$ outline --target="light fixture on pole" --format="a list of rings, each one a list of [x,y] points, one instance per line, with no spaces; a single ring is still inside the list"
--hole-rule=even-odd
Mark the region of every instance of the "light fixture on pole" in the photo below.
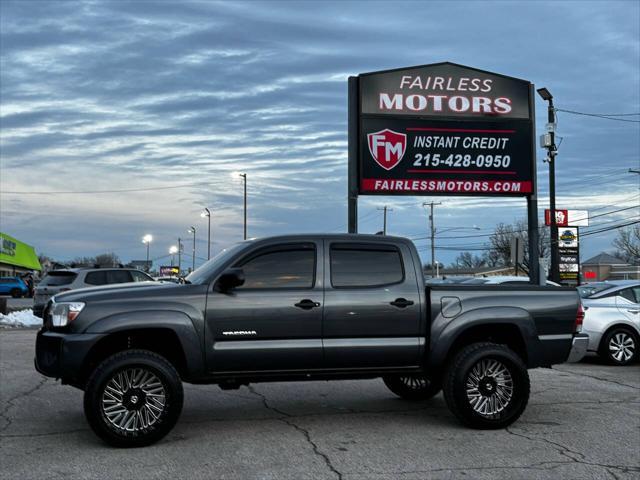
[[[169,248],[169,253],[171,256],[171,265],[173,268],[174,263],[175,255],[178,251],[178,247],[174,245]]]
[[[188,230],[188,232],[193,234],[193,239],[192,260],[192,272],[195,271],[195,267],[196,249],[196,228],[195,226],[191,226]]]
[[[152,242],[153,238],[151,234],[146,234],[142,239],[142,243],[146,245],[146,257],[145,268],[148,273],[150,269],[149,260],[149,255],[150,243]]]
[[[205,216],[208,220],[208,248],[207,259],[209,260],[211,257],[211,213],[209,209],[205,207],[203,212],[201,213],[201,217],[205,218]]]
[[[558,259],[558,233],[556,219],[555,162],[557,154],[557,148],[555,144],[555,110],[553,102],[553,97],[547,88],[536,89],[541,98],[548,103],[548,113],[547,134],[542,136],[541,140],[544,147],[547,148],[548,154],[547,160],[549,164],[549,185],[550,207],[550,222],[551,254],[550,279],[555,282],[559,282]]]
[[[243,237],[245,241],[247,238],[247,174],[245,173],[240,173],[239,176],[243,178],[244,182],[244,235]]]

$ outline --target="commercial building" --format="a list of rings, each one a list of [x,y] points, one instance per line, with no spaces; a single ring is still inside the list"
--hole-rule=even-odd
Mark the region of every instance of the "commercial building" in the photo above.
[[[33,273],[42,269],[34,248],[31,246],[18,240],[10,235],[0,232],[0,276],[20,276],[29,273]]]
[[[640,279],[640,266],[634,266],[616,257],[605,252],[603,252],[583,262],[582,263],[582,276],[584,282],[589,282],[609,280],[617,280]]]

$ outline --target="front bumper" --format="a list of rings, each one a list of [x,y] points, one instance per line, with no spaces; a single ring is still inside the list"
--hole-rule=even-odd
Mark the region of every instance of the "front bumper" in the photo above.
[[[589,335],[582,333],[576,334],[573,338],[571,351],[567,360],[568,363],[573,363],[578,362],[586,355],[589,343]]]
[[[85,362],[89,353],[98,341],[107,334],[76,334],[50,331],[42,329],[37,333],[34,362],[36,370],[45,376],[62,379],[64,383],[74,383],[82,378]]]

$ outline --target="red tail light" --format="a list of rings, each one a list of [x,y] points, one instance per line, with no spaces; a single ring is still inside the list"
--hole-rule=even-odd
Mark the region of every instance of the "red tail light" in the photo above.
[[[585,312],[583,307],[581,303],[579,303],[576,315],[575,324],[575,332],[577,333],[581,332],[585,315]]]
[[[58,291],[61,292],[63,292],[73,290],[70,288],[62,288]]]

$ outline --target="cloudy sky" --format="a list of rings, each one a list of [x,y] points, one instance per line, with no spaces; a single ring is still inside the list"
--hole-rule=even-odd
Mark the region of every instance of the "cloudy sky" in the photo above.
[[[4,1],[0,2],[1,99],[0,229],[61,260],[112,250],[125,260],[145,257],[142,235],[154,234],[151,257],[162,257],[193,224],[197,229],[197,257],[206,257],[206,221],[198,215],[206,205],[213,211],[214,252],[242,238],[242,171],[248,175],[250,237],[290,232],[346,230],[346,80],[349,75],[390,68],[449,61],[527,79],[552,91],[559,109],[608,114],[640,112],[640,3],[636,1],[476,2],[282,2]],[[640,166],[640,117],[618,117],[621,121],[559,113],[558,133],[562,138],[557,165],[558,207],[591,209],[593,215],[640,204],[639,176],[627,172]],[[436,218],[438,229],[476,226],[481,230],[440,235],[439,246],[480,249],[496,223],[525,218],[525,199],[440,197]],[[360,197],[360,232],[374,232],[382,228],[381,205],[390,205],[389,232],[414,237],[425,258],[427,218],[421,204],[434,197]],[[640,207],[592,219],[593,230],[640,218]],[[611,246],[612,232],[583,237],[583,259]],[[547,206],[547,176],[543,150],[538,151],[540,210]],[[537,99],[538,132],[545,130],[546,104]],[[448,264],[458,252],[438,249],[437,259]]]

